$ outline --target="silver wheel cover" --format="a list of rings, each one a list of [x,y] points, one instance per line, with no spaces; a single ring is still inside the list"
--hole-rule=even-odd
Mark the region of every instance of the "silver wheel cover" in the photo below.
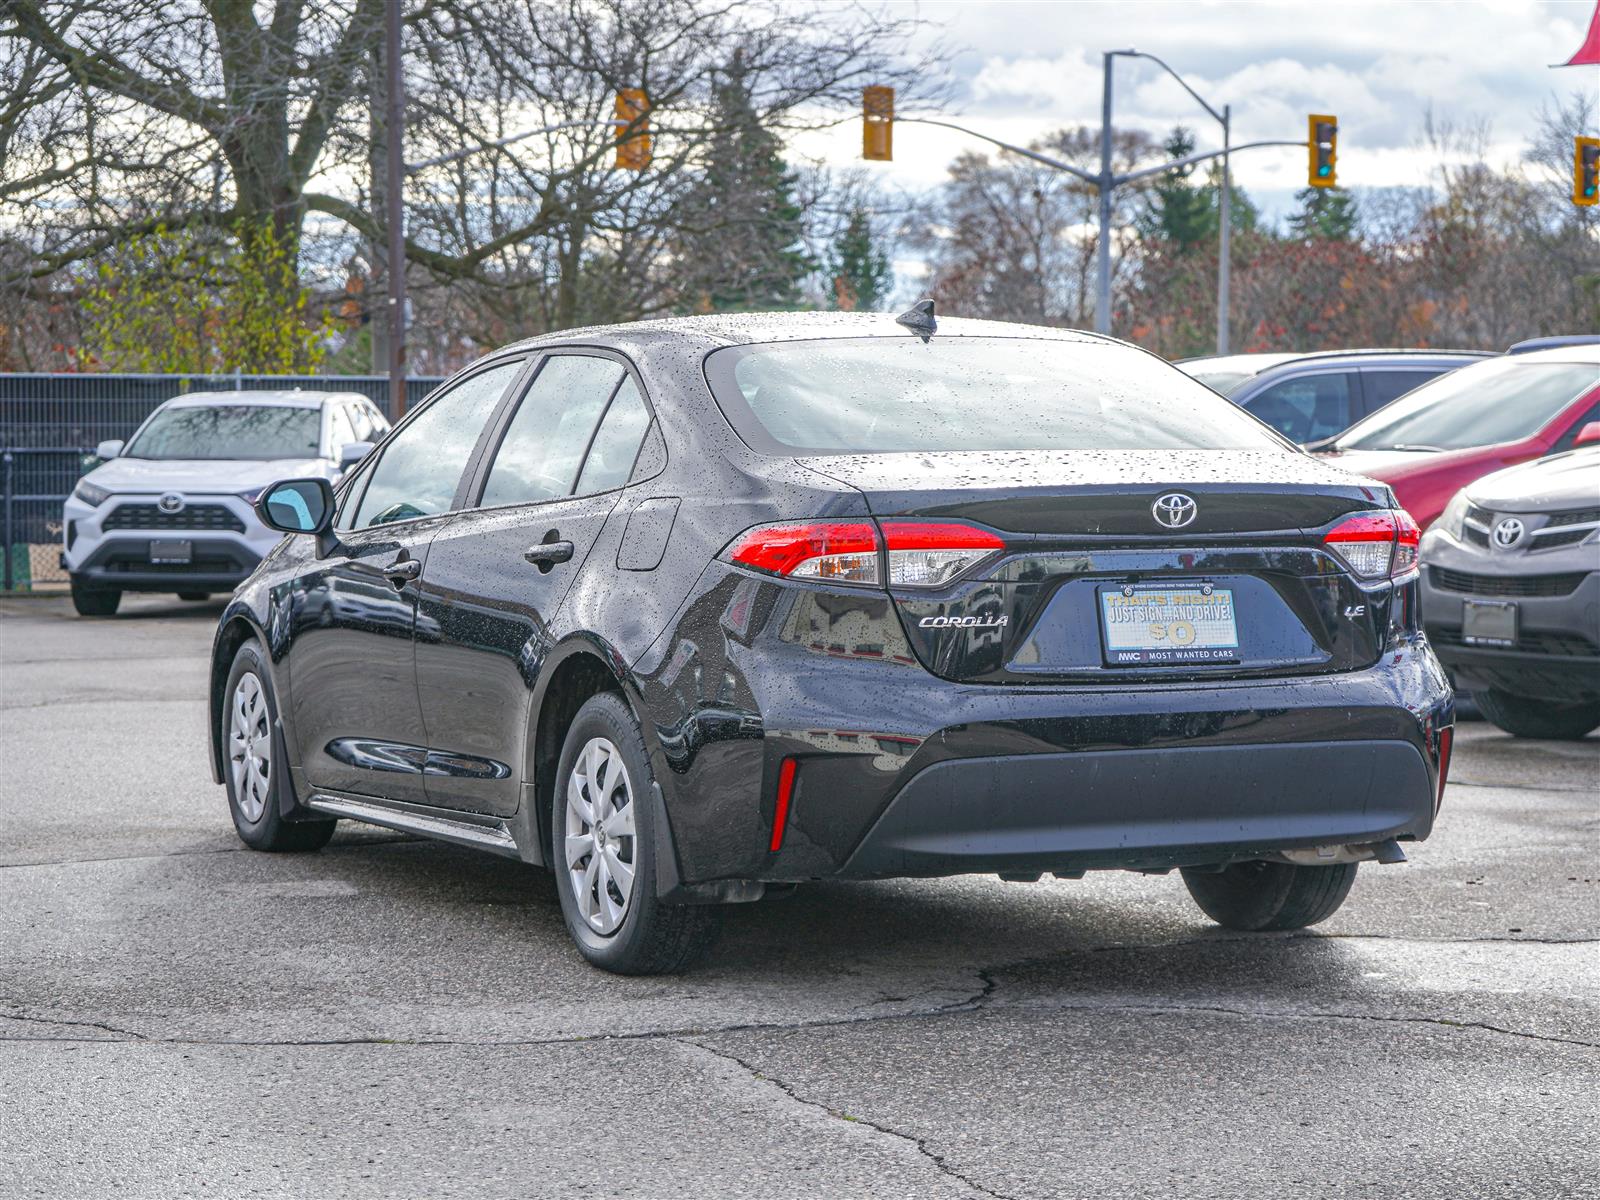
[[[635,879],[637,845],[634,815],[634,792],[619,749],[606,738],[588,740],[576,759],[567,781],[564,858],[579,914],[591,930],[602,935],[615,934],[626,918]]]
[[[241,675],[235,686],[229,705],[229,755],[235,802],[245,820],[253,825],[261,819],[270,797],[272,744],[270,723],[264,688],[255,672],[248,671]]]

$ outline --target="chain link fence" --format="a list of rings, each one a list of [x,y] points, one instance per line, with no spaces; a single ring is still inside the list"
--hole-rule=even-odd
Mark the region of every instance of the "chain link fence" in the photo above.
[[[4,557],[0,591],[31,591],[43,585],[65,585],[66,574],[59,564],[62,530],[62,505],[82,475],[100,463],[94,449],[102,440],[127,439],[150,412],[173,396],[204,391],[292,390],[355,392],[366,396],[392,417],[387,376],[329,376],[82,374],[0,374],[0,557]],[[406,383],[407,406],[418,402],[443,380],[430,377],[412,377]]]

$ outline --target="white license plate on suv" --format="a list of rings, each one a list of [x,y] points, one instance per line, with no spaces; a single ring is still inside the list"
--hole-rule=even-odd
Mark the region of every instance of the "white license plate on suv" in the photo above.
[[[193,557],[192,540],[164,539],[151,539],[149,546],[149,561],[153,564],[189,564]]]
[[[1488,602],[1467,600],[1463,602],[1463,640],[1470,644],[1503,647],[1510,647],[1516,645],[1518,606],[1513,602]]]
[[[1100,588],[1100,598],[1104,654],[1107,665],[1149,665],[1230,662],[1239,659],[1237,627],[1233,590],[1203,585],[1110,587]]]

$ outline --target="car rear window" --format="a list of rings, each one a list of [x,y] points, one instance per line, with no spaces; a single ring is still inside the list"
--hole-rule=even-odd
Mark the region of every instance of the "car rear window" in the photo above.
[[[1585,392],[1600,383],[1600,368],[1592,364],[1539,362],[1506,358],[1467,366],[1422,385],[1353,426],[1334,444],[1337,450],[1447,450],[1499,444],[1531,437]]]
[[[933,338],[927,345],[909,335],[905,338],[832,339],[731,347],[713,352],[706,360],[706,374],[717,402],[746,443],[769,454],[812,454],[984,450],[1238,449],[1280,447],[1284,444],[1256,420],[1193,379],[1151,355],[1112,343],[990,338]]]

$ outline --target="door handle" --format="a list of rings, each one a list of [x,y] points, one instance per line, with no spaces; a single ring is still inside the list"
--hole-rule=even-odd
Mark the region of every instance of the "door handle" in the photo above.
[[[420,560],[412,558],[404,558],[396,561],[383,568],[383,573],[386,577],[397,590],[403,589],[406,583],[416,580],[420,575],[422,567]]]
[[[524,554],[524,558],[531,564],[537,565],[543,571],[547,571],[555,565],[569,561],[574,555],[574,545],[571,541],[559,540],[541,543],[529,548]]]

